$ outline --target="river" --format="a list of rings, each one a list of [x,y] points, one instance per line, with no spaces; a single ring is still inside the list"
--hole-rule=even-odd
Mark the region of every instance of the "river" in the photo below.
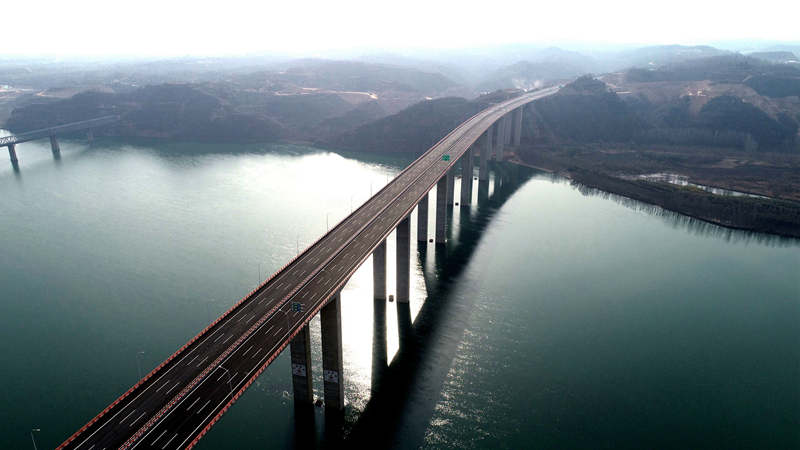
[[[723,229],[637,202],[573,185],[566,179],[529,169],[504,166],[492,174],[486,199],[468,209],[455,208],[447,251],[414,245],[410,310],[386,303],[389,369],[374,371],[371,260],[356,273],[342,294],[346,408],[343,434],[328,425],[321,407],[296,420],[288,356],[283,353],[199,444],[198,448],[333,448],[341,441],[399,448],[797,448],[800,444],[800,241]],[[4,155],[0,167],[0,356],[4,363],[0,376],[0,448],[31,448],[31,428],[39,448],[55,448],[182,345],[359,204],[411,161],[407,158],[321,150],[297,145],[162,143],[100,139],[92,144],[62,139],[60,159],[54,159],[46,139],[18,145],[19,167],[15,170]],[[318,317],[313,323],[315,391],[322,392]],[[389,237],[389,274],[394,274],[394,235]],[[495,185],[496,172],[515,176]],[[394,277],[389,275],[389,293],[394,293]]]

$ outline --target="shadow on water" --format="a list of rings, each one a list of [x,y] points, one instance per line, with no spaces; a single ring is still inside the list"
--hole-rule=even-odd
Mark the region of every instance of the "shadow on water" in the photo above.
[[[470,207],[461,207],[458,239],[449,241],[447,245],[419,243],[418,256],[425,279],[428,295],[412,324],[410,304],[396,303],[400,346],[397,354],[387,367],[385,358],[377,358],[375,348],[386,348],[385,342],[375,341],[373,348],[373,389],[372,396],[357,421],[349,426],[343,444],[350,448],[419,448],[423,443],[428,424],[433,415],[451,365],[471,314],[473,302],[457,302],[452,293],[453,286],[467,265],[484,231],[501,206],[508,200],[521,184],[533,175],[533,170],[505,164],[491,167],[503,181],[495,185],[494,194],[488,198],[488,180],[478,184],[479,202],[477,209],[470,212]],[[377,339],[385,339],[385,302],[376,302],[374,331]],[[426,256],[429,251],[435,251],[432,265]],[[327,449],[336,447],[326,444]]]

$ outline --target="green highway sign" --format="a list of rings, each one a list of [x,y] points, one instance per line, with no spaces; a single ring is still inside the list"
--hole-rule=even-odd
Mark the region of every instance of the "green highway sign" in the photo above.
[[[443,161],[450,161],[450,156],[449,154],[447,155],[443,155],[442,158]]]
[[[291,309],[295,312],[302,312],[302,304],[298,302],[292,302]]]

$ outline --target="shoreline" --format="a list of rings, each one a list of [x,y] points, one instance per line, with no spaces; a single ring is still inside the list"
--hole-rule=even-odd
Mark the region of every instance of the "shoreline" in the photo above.
[[[757,227],[697,214],[689,210],[673,206],[666,201],[659,201],[659,195],[647,195],[648,191],[654,191],[640,184],[577,168],[573,172],[558,170],[553,167],[549,167],[524,161],[515,154],[513,159],[506,160],[511,163],[559,175],[591,189],[595,189],[621,196],[637,201],[659,207],[665,210],[718,226],[733,230],[767,234],[787,238],[800,239],[800,226],[794,228],[795,232],[787,231],[787,227]],[[770,197],[767,201],[782,202],[787,201]],[[715,194],[708,193],[707,195],[721,197]],[[624,184],[627,189],[622,189]]]

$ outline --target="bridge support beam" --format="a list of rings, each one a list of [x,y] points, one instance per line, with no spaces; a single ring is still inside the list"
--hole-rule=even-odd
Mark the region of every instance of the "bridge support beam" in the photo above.
[[[514,146],[519,146],[521,139],[522,118],[523,116],[524,106],[523,106],[516,109],[516,115],[514,139]]]
[[[437,184],[436,215],[435,244],[445,244],[446,240],[446,213],[447,207],[446,202],[448,186],[447,177],[442,177]]]
[[[454,205],[454,193],[455,171],[455,166],[453,163],[448,170],[446,176],[448,185],[447,186],[447,205]]]
[[[301,404],[313,404],[314,398],[311,365],[311,342],[309,325],[305,325],[300,331],[290,342],[290,347],[292,370],[292,377],[294,397],[295,402]]]
[[[17,157],[15,148],[15,144],[9,144],[8,146],[8,150],[11,162],[14,163],[18,162],[18,158]]]
[[[376,300],[386,301],[387,295],[386,279],[387,277],[387,246],[385,238],[375,249],[373,252],[373,298]]]
[[[52,151],[54,155],[56,155],[60,153],[60,148],[57,136],[53,135],[55,136],[50,136],[51,148]]]
[[[410,299],[410,216],[406,216],[397,226],[396,239],[396,298],[398,303],[409,303]]]
[[[427,193],[420,201],[418,204],[417,212],[418,224],[418,231],[417,235],[418,239],[418,242],[427,242],[428,217],[429,209],[429,197]]]
[[[506,116],[504,116],[498,120],[498,126],[497,143],[495,151],[495,161],[502,161],[505,137],[506,120]]]
[[[461,194],[460,203],[462,207],[470,205],[473,174],[474,155],[475,147],[471,145],[461,159],[462,169]]]
[[[487,180],[488,176],[487,163],[491,156],[492,142],[492,134],[493,126],[490,126],[486,131],[486,138],[480,154],[479,171],[479,180]]]
[[[323,372],[325,405],[326,409],[340,411],[344,409],[343,370],[341,312],[341,302],[340,293],[336,293],[320,311],[321,321],[321,329]]]
[[[93,132],[91,128],[87,128],[86,131],[86,137],[87,141],[92,142],[93,142]]]

